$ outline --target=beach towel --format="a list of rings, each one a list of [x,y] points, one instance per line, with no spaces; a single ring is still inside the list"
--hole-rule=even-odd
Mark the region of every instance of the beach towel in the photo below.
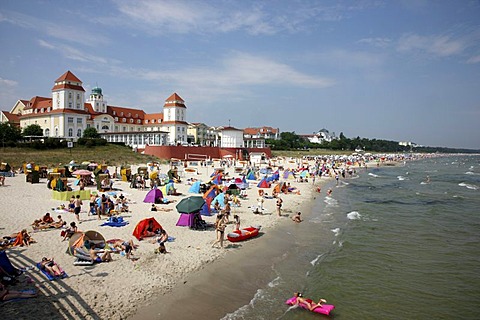
[[[100,225],[101,226],[121,227],[128,225],[129,223],[128,221],[124,221],[123,218],[124,217],[110,217],[107,221]]]
[[[46,270],[41,268],[41,262],[40,262],[36,264],[37,268],[49,279],[47,280],[53,281],[51,280],[62,279],[68,277],[67,273],[63,271],[63,269],[55,263],[58,267],[60,271],[63,273],[59,276],[53,276],[49,274]]]

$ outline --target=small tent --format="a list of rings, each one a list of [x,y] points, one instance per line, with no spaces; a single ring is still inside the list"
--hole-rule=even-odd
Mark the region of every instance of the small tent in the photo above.
[[[309,178],[310,176],[309,172],[307,171],[309,170],[304,170],[300,173],[300,177],[305,178]]]
[[[200,212],[201,215],[210,216],[212,215],[212,212],[210,207],[213,199],[214,198],[210,197],[205,199],[205,203],[202,208]]]
[[[253,171],[254,170],[250,170],[247,175],[246,178],[248,180],[256,180],[256,177]]]
[[[146,230],[148,227],[151,220],[153,224],[153,231],[159,230],[163,228],[162,227],[152,216],[151,218],[147,218],[140,221],[135,228],[133,232],[133,234],[138,240],[142,240],[145,236],[146,234]]]
[[[204,193],[203,197],[204,199],[211,198],[215,198],[217,194],[218,187],[217,185],[213,185]]]
[[[200,189],[201,181],[196,181],[190,186],[192,187],[190,187],[188,192],[191,193],[200,193]]]
[[[270,188],[270,184],[268,183],[267,178],[266,180],[265,178],[261,180],[257,185],[258,188]]]
[[[287,169],[287,171],[286,169],[283,175],[283,177],[286,181],[288,179],[292,180],[295,179],[295,175],[294,174],[291,170]]]
[[[174,185],[174,183],[172,182],[170,182],[168,183],[161,188],[161,190],[164,195],[168,195],[174,192],[173,190],[175,190]]]
[[[224,193],[220,193],[213,199],[212,204],[216,204],[215,203],[217,200],[221,208],[224,208],[225,207],[224,198],[225,200],[225,195]]]
[[[156,199],[163,198],[163,194],[161,190],[157,188],[153,188],[148,192],[143,201],[143,202],[148,203],[156,203]]]

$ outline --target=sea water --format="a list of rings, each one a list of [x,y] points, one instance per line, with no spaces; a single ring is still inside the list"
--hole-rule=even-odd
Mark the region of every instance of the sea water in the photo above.
[[[357,169],[357,176],[328,185],[334,192],[326,197],[325,187],[316,197],[312,212],[305,214],[305,221],[299,224],[293,223],[279,231],[283,240],[288,239],[289,246],[282,255],[273,260],[268,278],[251,297],[251,301],[235,311],[225,314],[224,319],[320,319],[328,317],[283,304],[296,291],[301,291],[307,297],[317,300],[323,298],[336,306],[332,317],[336,319],[480,319],[480,156],[457,155],[409,162],[393,167]]]

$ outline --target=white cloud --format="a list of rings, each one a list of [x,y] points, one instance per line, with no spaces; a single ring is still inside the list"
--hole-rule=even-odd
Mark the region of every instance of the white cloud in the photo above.
[[[17,86],[18,83],[16,81],[7,79],[4,79],[0,77],[0,86],[5,87],[13,87]]]
[[[470,57],[467,61],[467,63],[472,64],[480,63],[480,55],[478,55]]]
[[[357,43],[361,44],[365,44],[380,48],[386,48],[390,46],[391,44],[391,39],[387,38],[375,37],[377,38],[366,38],[358,40]]]
[[[84,62],[91,63],[99,65],[103,65],[111,63],[118,63],[118,61],[112,59],[108,59],[90,54],[78,49],[71,46],[55,43],[51,43],[41,39],[38,40],[39,45],[45,48],[56,51],[65,57],[72,60]]]
[[[454,38],[451,36],[442,35],[426,36],[422,36],[414,34],[407,34],[409,35],[404,35],[398,40],[397,49],[401,52],[421,51],[429,53],[439,57],[446,57],[462,53],[468,45],[464,39],[460,38]]]
[[[5,21],[25,29],[34,30],[45,36],[46,36],[74,43],[90,46],[109,43],[109,39],[105,37],[97,32],[93,33],[90,32],[80,25],[57,24],[50,21],[21,13],[10,11],[8,11],[0,17],[1,21]]]

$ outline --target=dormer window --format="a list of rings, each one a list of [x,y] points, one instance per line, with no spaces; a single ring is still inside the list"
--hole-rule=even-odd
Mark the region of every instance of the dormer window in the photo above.
[[[138,114],[135,114],[135,118],[138,118]]]
[[[127,117],[131,117],[131,113],[129,113],[128,112]]]
[[[139,124],[141,124],[141,119],[138,119],[137,122]]]
[[[120,112],[120,116],[123,116],[123,112]]]
[[[130,119],[130,123],[134,123],[134,119]]]
[[[152,119],[152,123],[155,123],[155,119]]]
[[[113,113],[114,117],[116,114],[116,112],[114,110]]]
[[[41,113],[45,112],[44,111],[44,108],[41,108]]]
[[[149,120],[145,120],[145,124],[148,124],[149,122]]]
[[[126,118],[123,118],[122,121],[124,124],[126,122]]]
[[[118,122],[118,117],[113,118],[116,119],[114,120]]]

